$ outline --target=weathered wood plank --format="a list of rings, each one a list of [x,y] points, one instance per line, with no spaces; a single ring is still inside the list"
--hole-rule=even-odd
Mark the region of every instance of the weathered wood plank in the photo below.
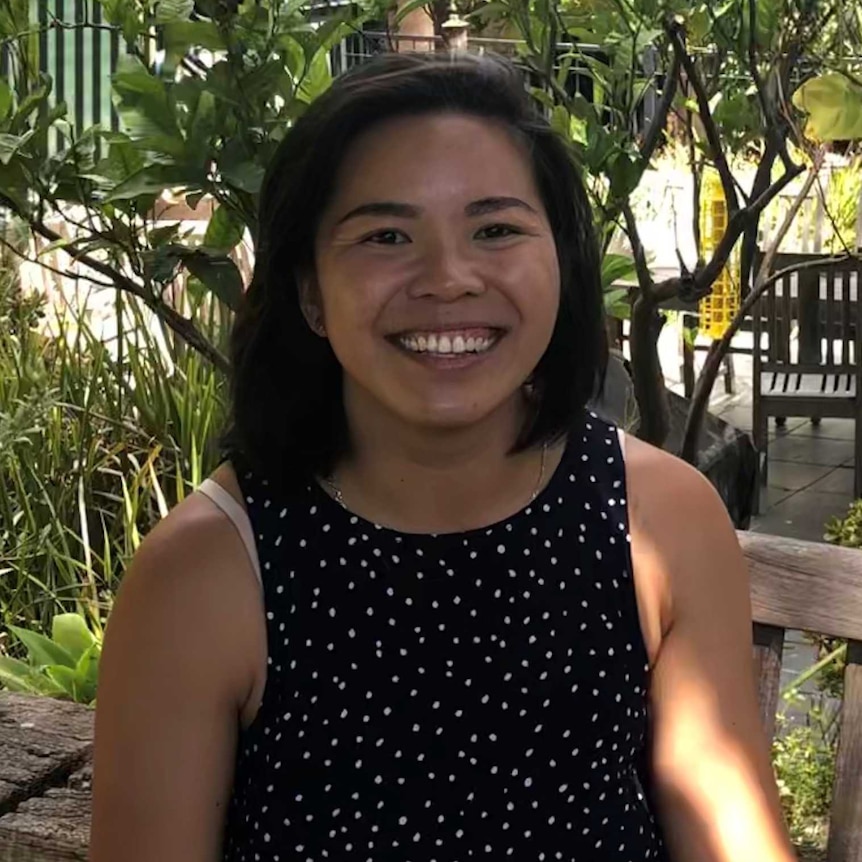
[[[0,862],[78,862],[87,859],[90,828],[91,795],[89,791],[56,788],[47,790],[45,795],[23,802],[16,811],[0,818]]]
[[[787,629],[806,630],[843,638],[862,640],[862,554],[859,550],[739,531],[738,536],[749,565],[753,618],[757,622]]]
[[[778,627],[760,624],[754,624],[754,649],[755,669],[758,685],[758,696],[761,720],[768,739],[772,740],[775,730],[776,712],[780,689],[780,678],[785,630]]]
[[[0,696],[0,816],[12,810],[22,801],[40,794],[46,788],[64,784],[69,775],[84,764],[92,753],[94,711],[73,703],[2,692]]]
[[[862,858],[862,641],[849,641],[844,681],[844,693],[831,814],[830,831],[827,855],[828,862],[860,862]]]

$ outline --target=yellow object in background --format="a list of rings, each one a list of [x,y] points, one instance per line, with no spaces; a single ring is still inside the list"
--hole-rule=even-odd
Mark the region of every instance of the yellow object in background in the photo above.
[[[722,338],[739,309],[740,297],[738,271],[734,274],[728,261],[713,285],[711,294],[700,301],[700,332],[713,339]],[[701,190],[700,219],[701,244],[703,257],[708,259],[718,246],[727,228],[728,218],[727,206],[719,176],[715,169],[707,168],[704,173]]]

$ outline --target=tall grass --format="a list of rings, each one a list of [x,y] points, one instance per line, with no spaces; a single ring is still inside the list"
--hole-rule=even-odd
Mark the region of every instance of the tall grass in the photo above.
[[[50,333],[40,322],[41,302],[21,296],[15,267],[0,268],[0,633],[8,624],[46,629],[55,613],[74,611],[84,614],[97,632],[101,631],[121,574],[145,533],[216,465],[218,455],[213,442],[225,418],[226,381],[201,356],[181,343],[128,297],[117,303],[122,324],[110,342],[97,338],[84,307],[59,316]],[[214,341],[223,345],[229,320],[226,310],[210,299],[201,299],[194,313]]]

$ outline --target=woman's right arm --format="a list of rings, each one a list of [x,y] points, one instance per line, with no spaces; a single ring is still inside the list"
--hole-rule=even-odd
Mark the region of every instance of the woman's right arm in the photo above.
[[[197,494],[183,502],[144,540],[123,580],[109,619],[101,661],[95,727],[93,803],[90,862],[217,862],[221,854],[221,834],[231,790],[240,713],[254,686],[262,616],[259,590],[241,542],[225,516]]]

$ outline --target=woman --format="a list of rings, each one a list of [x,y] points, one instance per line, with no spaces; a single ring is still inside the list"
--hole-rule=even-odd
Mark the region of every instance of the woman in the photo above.
[[[124,581],[107,631],[97,712],[92,862],[501,859],[723,862],[791,860],[753,692],[748,594],[743,559],[720,500],[696,471],[585,412],[605,364],[599,258],[585,192],[565,147],[532,110],[518,74],[501,60],[394,55],[378,59],[336,82],[287,134],[263,184],[257,267],[233,334],[233,424],[228,461],[146,538]]]

